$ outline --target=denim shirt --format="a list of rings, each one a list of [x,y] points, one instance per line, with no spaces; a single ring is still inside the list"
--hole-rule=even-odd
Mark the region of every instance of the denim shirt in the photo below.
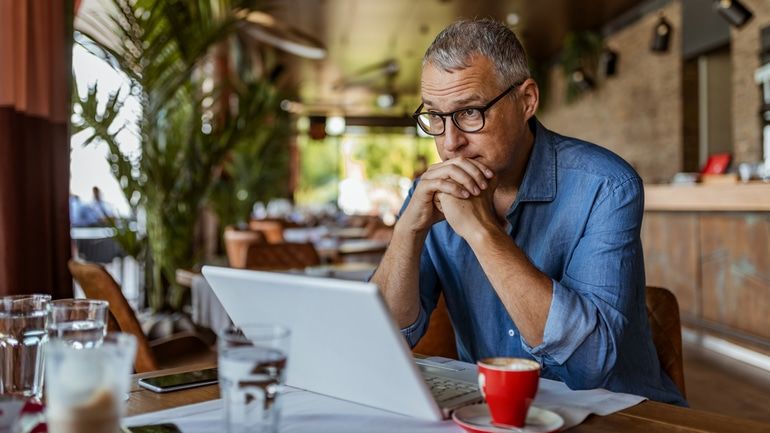
[[[536,268],[552,279],[553,296],[544,330],[543,343],[531,348],[524,340],[489,281],[468,243],[453,231],[446,221],[436,223],[429,231],[420,259],[420,312],[416,322],[401,331],[412,347],[424,333],[440,293],[444,292],[449,315],[455,331],[459,359],[469,362],[491,356],[508,356],[534,359],[542,365],[541,377],[563,381],[572,389],[604,388],[613,391],[641,395],[656,401],[687,405],[673,382],[661,368],[652,339],[646,311],[644,266],[640,230],[643,213],[643,187],[641,179],[627,163],[610,151],[590,143],[552,133],[534,119],[529,123],[535,134],[535,141],[523,180],[514,202],[506,214],[508,234]],[[414,184],[404,207],[411,197]]]

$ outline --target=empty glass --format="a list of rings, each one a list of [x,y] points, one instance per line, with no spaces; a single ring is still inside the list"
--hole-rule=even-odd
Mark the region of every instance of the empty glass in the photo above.
[[[107,301],[88,299],[60,299],[52,302],[47,327],[49,338],[62,340],[77,348],[89,348],[101,344],[107,330],[106,325],[109,305]]]
[[[228,327],[218,335],[219,359],[218,365],[220,389],[224,400],[225,410],[226,433],[277,433],[281,410],[280,395],[284,381],[289,345],[290,332],[287,328],[276,325],[248,325],[240,328]]]
[[[40,398],[42,389],[42,346],[46,340],[46,320],[51,299],[50,295],[35,294],[29,295],[8,296],[0,298],[0,394],[10,395],[23,398],[33,397]]]

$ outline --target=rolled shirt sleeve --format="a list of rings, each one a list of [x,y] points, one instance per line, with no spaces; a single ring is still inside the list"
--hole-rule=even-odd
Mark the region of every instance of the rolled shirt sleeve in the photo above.
[[[410,348],[413,348],[418,343],[420,338],[424,335],[428,325],[428,316],[424,308],[421,306],[418,316],[415,322],[407,327],[400,330],[402,335],[406,340]]]
[[[522,340],[523,348],[539,361],[555,370],[560,371],[574,383],[567,383],[574,388],[586,388],[601,387],[614,367],[629,317],[635,317],[646,312],[638,310],[644,307],[644,269],[639,235],[643,209],[643,193],[641,181],[638,177],[631,177],[615,187],[595,206],[585,232],[574,251],[561,281],[553,281],[553,297],[544,330],[543,343],[531,348]]]
[[[420,255],[419,276],[419,286],[420,310],[417,318],[414,323],[400,330],[410,347],[414,347],[425,333],[429,324],[430,318],[430,314],[434,310],[440,295],[440,291],[437,272],[432,262],[428,251],[424,248]],[[410,189],[399,213],[399,217],[405,210],[419,181],[419,178],[413,182]],[[428,233],[428,238],[425,242],[429,242],[432,235]]]
[[[414,323],[405,328],[401,329],[401,333],[406,339],[410,347],[414,347],[425,333],[429,324],[430,319],[430,315],[434,310],[440,295],[440,291],[437,272],[430,258],[428,251],[423,249],[420,258],[419,283],[420,297],[420,310],[417,318]]]

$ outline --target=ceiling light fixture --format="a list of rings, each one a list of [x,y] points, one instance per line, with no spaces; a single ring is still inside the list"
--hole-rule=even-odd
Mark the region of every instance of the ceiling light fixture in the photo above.
[[[732,25],[739,28],[746,24],[753,16],[752,12],[739,1],[737,0],[714,0],[713,7],[722,17]]]
[[[595,83],[585,72],[582,68],[576,68],[570,76],[571,80],[578,89],[583,92],[590,90],[595,88]]]
[[[669,47],[671,37],[672,27],[661,11],[658,20],[654,28],[653,35],[650,47],[651,51],[660,53],[667,52]]]
[[[346,122],[344,116],[331,116],[326,119],[325,130],[326,134],[332,136],[337,136],[341,135],[345,132],[346,126]]]
[[[378,107],[383,108],[391,108],[395,105],[396,101],[396,94],[393,92],[383,93],[378,95],[376,99],[376,103]]]
[[[608,47],[605,47],[601,55],[600,60],[601,66],[601,70],[605,77],[610,77],[616,75],[617,71],[617,65],[619,57],[619,54],[615,51]]]
[[[236,16],[247,23],[246,31],[253,38],[263,43],[287,52],[304,58],[315,59],[322,59],[326,57],[327,52],[323,44],[319,40],[312,36],[282,22],[277,20],[272,16],[266,13],[259,11],[251,11],[241,10]]]

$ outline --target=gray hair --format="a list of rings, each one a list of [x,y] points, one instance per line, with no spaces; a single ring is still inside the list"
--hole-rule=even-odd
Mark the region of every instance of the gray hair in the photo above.
[[[463,20],[455,22],[440,32],[425,53],[422,65],[431,64],[446,71],[452,71],[469,67],[473,55],[482,55],[486,57],[492,62],[500,85],[507,86],[522,82],[530,76],[527,58],[525,50],[512,30],[500,22],[489,18],[478,20]]]

